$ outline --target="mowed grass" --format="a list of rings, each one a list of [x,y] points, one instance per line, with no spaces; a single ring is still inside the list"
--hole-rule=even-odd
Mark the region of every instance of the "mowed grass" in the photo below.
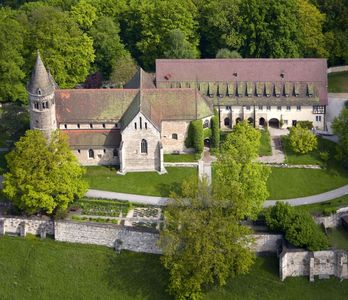
[[[293,152],[289,144],[287,136],[282,136],[282,146],[286,156],[286,163],[291,164],[309,164],[318,165],[323,163],[320,157],[320,152],[325,152],[323,151],[329,152],[331,162],[334,160],[336,144],[329,140],[322,138],[318,137],[318,145],[317,149],[309,153],[305,154],[298,154]]]
[[[119,255],[113,250],[105,247],[63,243],[50,240],[27,239],[10,237],[2,237],[0,241],[0,265],[2,272],[0,272],[0,299],[24,299],[28,300],[35,299],[79,299],[87,300],[91,299],[140,300],[160,300],[173,299],[166,291],[168,280],[168,273],[162,266],[160,262],[160,256],[122,251]],[[325,299],[345,299],[348,292],[348,279],[341,282],[336,279],[320,280],[310,283],[307,277],[290,278],[281,283],[278,276],[278,261],[276,257],[257,258],[249,274],[230,279],[224,288],[214,288],[203,297],[208,300],[227,299],[243,299],[247,300],[262,299],[306,299],[310,300]]]
[[[180,191],[182,182],[186,179],[197,176],[197,168],[174,168],[176,167],[167,168],[167,174],[160,175],[155,172],[150,172],[128,173],[125,175],[117,175],[117,169],[110,167],[95,166],[97,167],[86,167],[87,171],[84,177],[88,181],[90,189],[96,189],[115,192],[136,194],[143,195],[150,195],[168,197],[171,191]]]
[[[328,236],[330,243],[334,248],[344,250],[348,250],[348,233],[344,228],[340,227],[336,228],[334,228],[328,229]]]
[[[334,93],[347,93],[348,91],[348,71],[344,71],[346,72],[340,72],[328,74],[328,86],[329,92]]]
[[[259,152],[259,156],[268,156],[272,155],[272,150],[270,142],[270,135],[268,130],[261,130],[261,135]]]
[[[348,205],[348,196],[343,196],[338,198],[323,202],[306,205],[297,206],[301,209],[305,210],[314,215],[323,214],[325,210],[327,210],[331,211],[336,210],[342,207],[347,207]]]
[[[269,199],[277,200],[309,196],[326,192],[348,184],[348,176],[346,171],[334,169],[301,169],[279,168],[271,168],[271,173],[267,183],[268,189],[270,193]]]
[[[195,156],[195,154],[164,154],[164,161],[167,162],[196,162],[197,160]]]
[[[159,257],[154,255],[125,252],[118,254],[111,248],[96,246],[61,243],[50,240],[28,240],[21,238],[5,237],[0,239],[0,299],[4,300],[11,299],[21,300],[38,299],[104,299],[130,300],[137,299],[170,299],[165,290],[167,283],[167,273],[160,264]]]

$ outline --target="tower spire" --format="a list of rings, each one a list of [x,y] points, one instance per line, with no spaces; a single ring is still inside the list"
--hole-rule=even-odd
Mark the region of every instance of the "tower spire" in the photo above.
[[[54,91],[55,87],[55,83],[50,75],[47,71],[45,67],[41,58],[39,50],[37,50],[37,57],[35,65],[31,75],[31,78],[28,84],[27,89],[30,94],[34,95],[38,95],[42,96],[50,94]]]

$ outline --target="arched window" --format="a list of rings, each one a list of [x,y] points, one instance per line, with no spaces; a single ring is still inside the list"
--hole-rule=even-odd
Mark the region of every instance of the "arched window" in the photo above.
[[[141,144],[141,153],[143,154],[147,154],[148,152],[148,148],[147,141],[144,139],[142,139]]]
[[[228,117],[224,119],[224,125],[226,126],[230,126],[230,117],[229,119]]]
[[[134,125],[134,129],[137,129],[137,123],[135,121]]]
[[[178,139],[178,135],[175,133],[172,134],[172,139],[178,140],[176,139]]]
[[[91,149],[89,149],[88,154],[88,158],[94,158],[94,151]]]
[[[205,120],[203,126],[203,128],[208,128],[209,126],[209,120]]]

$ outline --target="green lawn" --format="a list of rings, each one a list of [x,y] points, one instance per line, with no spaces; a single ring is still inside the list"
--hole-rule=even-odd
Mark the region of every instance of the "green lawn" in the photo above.
[[[325,211],[332,212],[342,207],[348,206],[348,196],[342,196],[344,197],[337,198],[329,201],[318,203],[307,205],[303,205],[298,207],[305,210],[306,210],[312,214],[318,215],[319,214],[323,214]]]
[[[261,138],[260,143],[259,156],[268,156],[272,155],[272,151],[270,143],[270,135],[268,130],[261,130]]]
[[[150,172],[128,173],[125,175],[116,175],[116,168],[108,167],[96,166],[98,167],[87,167],[85,178],[88,182],[90,188],[116,192],[137,194],[141,195],[168,196],[171,191],[177,191],[181,188],[181,183],[186,179],[192,176],[197,176],[197,168],[166,168],[169,174],[160,175],[155,172]]]
[[[291,164],[313,164],[318,165],[322,163],[319,153],[325,151],[329,152],[331,161],[333,161],[334,160],[336,144],[333,142],[323,138],[318,138],[318,146],[317,150],[307,154],[297,154],[292,151],[290,146],[288,143],[288,138],[289,137],[286,136],[282,137],[282,143],[283,149],[286,155],[286,163]]]
[[[192,154],[164,154],[164,161],[167,162],[195,162],[198,160],[195,158],[195,154],[194,153]]]
[[[348,232],[344,229],[341,227],[336,228],[328,229],[328,236],[331,246],[337,249],[348,250]]]
[[[325,192],[342,186],[348,183],[348,175],[345,171],[337,169],[326,169],[328,170],[320,169],[303,169],[271,168],[272,172],[268,180],[268,187],[270,194],[269,199],[274,199],[274,200],[308,196]]]
[[[344,72],[341,72],[328,74],[328,86],[329,92],[334,93],[347,93],[348,91],[348,71]]]
[[[159,256],[138,253],[124,252],[116,254],[114,250],[104,247],[63,243],[50,240],[38,240],[9,237],[5,237],[0,239],[0,265],[2,272],[0,272],[0,299],[30,300],[35,299],[80,299],[86,300],[90,299],[141,300],[157,300],[174,299],[166,293],[168,278],[167,271],[161,266]],[[263,299],[306,299],[310,300],[325,299],[345,299],[348,292],[348,279],[340,282],[336,279],[316,280],[313,284],[305,277],[287,279],[282,283],[278,277],[278,261],[276,257],[269,257],[265,258],[257,258],[256,262],[249,274],[230,279],[224,288],[215,288],[203,297],[208,300],[227,299],[242,299],[246,300]]]

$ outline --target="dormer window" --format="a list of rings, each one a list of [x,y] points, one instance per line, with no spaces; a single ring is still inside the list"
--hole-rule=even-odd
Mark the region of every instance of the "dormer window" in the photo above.
[[[284,87],[284,93],[285,97],[289,97],[290,95],[291,87],[291,83],[289,82],[285,82]]]
[[[265,85],[265,93],[267,97],[270,97],[272,92],[271,91],[271,82],[266,82]]]
[[[281,85],[278,81],[276,84],[275,82],[274,88],[274,92],[276,97],[280,97],[281,93]]]
[[[300,94],[300,83],[298,82],[296,82],[294,86],[294,93],[295,97],[298,97]]]
[[[247,96],[250,97],[252,96],[253,92],[253,83],[251,82],[247,82]]]
[[[258,97],[259,97],[263,96],[264,92],[264,83],[262,82],[257,82],[256,85],[256,93]]]
[[[308,83],[307,86],[307,92],[309,97],[313,97],[314,95],[314,85],[312,83]]]

